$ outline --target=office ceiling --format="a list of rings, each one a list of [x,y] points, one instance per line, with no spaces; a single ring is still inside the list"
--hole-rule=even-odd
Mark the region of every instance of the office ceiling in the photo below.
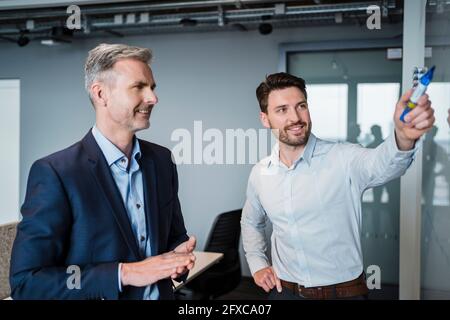
[[[403,9],[403,0],[357,1],[337,1],[317,0],[291,1],[236,0],[182,1],[178,0],[160,1],[127,1],[115,0],[109,1],[87,0],[17,0],[13,1],[5,0],[0,2],[0,40],[14,42],[25,45],[30,41],[38,40],[43,41],[52,39],[56,42],[73,42],[78,38],[108,36],[122,37],[128,35],[174,32],[229,31],[243,32],[258,29],[262,35],[269,34],[273,29],[308,25],[337,25],[354,24],[365,25],[368,16],[367,7],[376,4],[380,9],[382,23],[394,23],[402,21]],[[427,10],[437,14],[450,11],[450,0],[428,1]],[[73,8],[68,14],[68,6],[76,4],[80,10],[80,20],[70,15],[77,12]],[[67,29],[69,19],[75,29]]]

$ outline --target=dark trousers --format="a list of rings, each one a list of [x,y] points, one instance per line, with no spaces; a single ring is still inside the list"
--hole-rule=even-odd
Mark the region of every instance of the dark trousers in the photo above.
[[[268,296],[268,300],[310,300],[308,299],[294,294],[286,288],[282,288],[282,292],[280,293],[279,294],[275,287],[270,292]],[[367,295],[360,295],[362,296],[357,296],[349,298],[345,298],[337,299],[335,300],[368,300],[368,299]]]

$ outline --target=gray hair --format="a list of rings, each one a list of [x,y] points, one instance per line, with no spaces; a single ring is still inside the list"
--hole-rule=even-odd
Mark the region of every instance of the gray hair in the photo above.
[[[85,64],[85,88],[91,99],[90,90],[91,85],[97,80],[104,80],[105,73],[113,68],[114,64],[119,60],[129,58],[138,60],[148,64],[151,62],[152,54],[149,49],[121,44],[108,44],[102,43],[90,51]]]

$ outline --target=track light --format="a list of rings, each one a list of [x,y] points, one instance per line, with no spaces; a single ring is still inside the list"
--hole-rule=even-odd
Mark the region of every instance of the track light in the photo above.
[[[273,29],[272,25],[269,23],[261,23],[258,28],[259,32],[263,35],[267,35],[271,33]]]
[[[23,47],[27,45],[30,41],[30,40],[24,33],[27,31],[21,31],[20,35],[17,41],[17,44],[21,47]]]
[[[184,26],[185,27],[192,27],[197,25],[197,20],[196,20],[189,18],[184,18],[179,21],[180,25]]]
[[[66,28],[64,27],[53,27],[51,31],[51,33],[49,37],[41,40],[41,44],[44,45],[49,46],[53,46],[58,45],[64,43],[71,43],[71,40],[73,36],[74,31]]]

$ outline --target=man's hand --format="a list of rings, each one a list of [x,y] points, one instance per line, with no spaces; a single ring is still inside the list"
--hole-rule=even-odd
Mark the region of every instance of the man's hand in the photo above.
[[[184,242],[177,246],[174,250],[174,252],[181,253],[191,253],[195,249],[196,243],[196,239],[194,236],[190,236],[188,240]]]
[[[434,110],[431,106],[427,93],[420,97],[415,108],[410,111],[405,117],[406,124],[400,120],[400,116],[413,92],[413,89],[409,89],[400,99],[396,106],[394,117],[395,129],[397,145],[400,150],[404,151],[412,149],[416,140],[418,139],[433,126],[435,121]]]
[[[278,292],[282,291],[281,281],[280,280],[277,276],[273,268],[274,267],[266,267],[254,273],[253,277],[255,282],[259,287],[263,288],[266,292],[270,292],[274,287],[276,287]]]
[[[191,253],[194,251],[196,244],[196,239],[194,236],[190,236],[188,240],[184,242],[177,246],[174,250],[174,252],[179,253]],[[175,273],[171,275],[172,280],[173,279],[177,278],[187,272],[187,271],[192,269],[195,263],[195,260],[188,265],[183,267],[178,267]]]
[[[156,256],[153,256],[139,262],[129,263],[123,263],[121,266],[121,281],[123,286],[132,285],[132,286],[141,287],[150,285],[162,279],[170,277],[174,274],[176,274],[178,268],[185,268],[190,265],[195,261],[195,256],[191,253],[178,253],[173,251]]]

